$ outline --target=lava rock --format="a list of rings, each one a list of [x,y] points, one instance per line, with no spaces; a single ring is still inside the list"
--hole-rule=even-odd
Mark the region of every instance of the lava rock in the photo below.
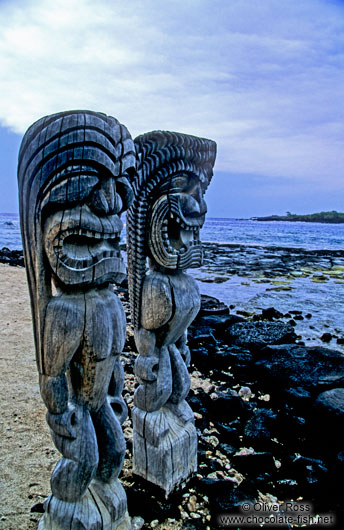
[[[225,345],[218,348],[212,354],[212,359],[214,359],[214,365],[218,368],[228,369],[229,366],[236,368],[245,368],[253,362],[253,355],[246,349],[241,348],[237,346],[229,346]]]
[[[223,392],[219,391],[209,397],[208,404],[208,412],[210,417],[214,420],[222,421],[226,422],[238,417],[242,417],[242,415],[246,413],[244,404],[242,400],[235,391],[230,389],[228,392]]]
[[[166,500],[163,490],[151,483],[150,482],[148,490],[147,488],[147,482],[136,475],[133,485],[125,491],[127,494],[128,510],[132,516],[137,515],[141,516],[144,520],[149,521],[156,519],[161,521],[169,517],[179,519],[180,513],[178,507],[180,503],[180,494],[177,492],[173,492]]]
[[[344,429],[344,388],[335,388],[322,392],[317,398],[315,402],[314,414],[312,415],[310,428],[314,442],[321,453],[325,456],[330,452],[334,453],[342,448],[342,441],[341,436],[337,435]]]
[[[33,513],[44,513],[44,503],[39,502],[35,504],[30,508],[30,512]]]
[[[329,386],[333,387],[334,384],[344,383],[344,357],[341,352],[323,347],[307,347],[294,344],[292,345],[279,345],[266,347],[260,354],[261,359],[254,364],[258,370],[257,376],[268,379],[275,392],[285,392],[287,389],[289,397],[294,394],[295,399],[299,398],[308,399],[321,390],[327,390]]]
[[[197,347],[201,345],[216,345],[217,341],[213,334],[211,327],[207,326],[199,326],[195,327],[190,325],[188,332],[188,343],[191,349],[195,346]]]
[[[231,445],[225,443],[221,443],[218,447],[219,450],[224,454],[228,456],[232,456],[237,450],[237,448]]]
[[[272,439],[271,430],[277,417],[276,413],[269,409],[262,408],[254,411],[252,416],[246,424],[244,431],[245,443],[252,445],[256,448],[261,449],[265,448],[271,444],[271,437]]]
[[[271,452],[255,452],[257,453],[241,454],[234,455],[233,460],[233,467],[239,471],[245,474],[249,474],[251,476],[256,476],[260,475],[264,473],[271,474],[276,472],[276,468],[273,456]]]
[[[319,492],[324,496],[326,495],[326,484],[329,480],[328,475],[328,468],[321,459],[310,458],[299,455],[292,459],[288,467],[288,472],[299,484],[305,498],[311,498]]]
[[[212,315],[202,316],[194,321],[197,325],[206,326],[215,329],[217,333],[221,336],[221,331],[236,323],[243,322],[247,322],[244,318],[237,315],[227,314],[221,314],[217,315]]]
[[[268,320],[270,321],[274,319],[279,319],[283,317],[283,314],[277,310],[273,307],[271,307],[262,310],[260,315],[256,315],[256,319],[263,320]]]
[[[319,410],[320,410],[326,415],[331,417],[335,420],[337,425],[337,429],[342,425],[344,425],[344,388],[334,388],[320,394],[317,398],[315,403]]]
[[[241,489],[234,489],[234,484],[232,481],[223,479],[220,480],[205,478],[200,480],[198,484],[199,491],[208,496],[211,514],[214,522],[217,521],[218,515],[233,513],[234,511],[242,513],[240,509],[243,503],[248,503],[253,504],[255,500],[252,496],[248,494]]]
[[[303,417],[294,415],[286,411],[281,411],[283,412],[278,413],[277,418],[274,424],[274,435],[281,441],[286,444],[289,449],[295,448],[295,450],[300,446],[300,442],[304,440],[308,433],[306,422],[306,419]]]
[[[211,369],[211,364],[209,360],[210,357],[208,348],[206,346],[203,346],[199,347],[193,347],[191,353],[191,363],[203,372],[206,373]]]
[[[200,316],[205,315],[210,315],[217,314],[215,315],[224,314],[228,314],[229,310],[228,306],[219,300],[217,298],[202,294],[201,297],[201,305],[199,313]]]
[[[237,426],[241,426],[239,421],[236,425],[236,422],[232,422],[232,424],[228,425],[221,423],[216,422],[215,425],[220,434],[220,443],[228,444],[231,446],[239,447],[241,443]]]
[[[274,492],[279,498],[286,499],[297,498],[300,494],[300,488],[296,480],[287,478],[285,479],[276,480],[276,484]]]
[[[251,349],[260,349],[268,345],[277,344],[285,344],[294,342],[296,339],[296,335],[292,327],[280,322],[273,322],[259,321],[257,322],[248,322],[235,324],[229,328],[226,337],[230,343]]]
[[[333,337],[331,333],[327,332],[325,332],[320,338],[321,341],[327,343],[331,341]]]
[[[13,266],[20,266],[24,267],[24,263],[23,252],[22,250],[11,250],[6,247],[3,247],[0,251],[0,263],[4,263]]]

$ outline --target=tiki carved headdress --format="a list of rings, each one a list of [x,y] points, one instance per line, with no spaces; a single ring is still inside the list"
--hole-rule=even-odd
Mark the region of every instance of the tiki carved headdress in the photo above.
[[[206,207],[203,196],[211,180],[216,154],[216,144],[211,140],[184,134],[165,131],[154,131],[139,136],[134,140],[137,154],[137,174],[133,182],[134,194],[134,201],[127,214],[128,254],[128,270],[132,320],[135,328],[140,327],[141,294],[143,281],[145,274],[147,256],[154,263],[167,270],[180,270],[200,266],[202,259],[202,251],[199,239],[199,231],[205,220]]]

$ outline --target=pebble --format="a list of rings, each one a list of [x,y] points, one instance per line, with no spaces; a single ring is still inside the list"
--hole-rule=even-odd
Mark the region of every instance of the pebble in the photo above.
[[[196,503],[197,499],[195,495],[194,495],[189,498],[189,502],[187,503],[187,507],[190,513],[191,512],[195,512],[197,508]]]
[[[143,518],[139,516],[136,516],[131,519],[131,530],[141,530],[144,524],[144,520]]]
[[[244,386],[239,389],[238,394],[244,401],[249,401],[254,395],[249,387],[245,386]]]
[[[270,394],[266,394],[258,396],[258,398],[259,400],[267,402],[270,401]]]

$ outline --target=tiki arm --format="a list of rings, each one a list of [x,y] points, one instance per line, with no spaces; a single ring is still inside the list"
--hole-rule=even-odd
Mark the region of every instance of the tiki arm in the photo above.
[[[187,367],[190,365],[191,358],[189,346],[188,348],[187,343],[187,329],[186,329],[180,338],[176,341],[176,345],[179,350],[182,357]]]
[[[173,309],[171,289],[168,281],[161,273],[153,273],[146,277],[143,288],[141,318],[142,327],[135,333],[135,339],[139,355],[135,364],[135,373],[140,385],[135,394],[135,405],[149,412],[160,409],[167,401],[172,391],[170,358],[168,348],[162,344],[161,329],[171,318]]]
[[[47,419],[49,426],[59,435],[72,436],[73,429],[67,425],[72,423],[72,412],[68,408],[68,387],[65,373],[74,355],[81,343],[83,334],[85,309],[84,299],[83,295],[63,295],[52,298],[48,304],[45,319],[43,351],[43,357],[44,374],[39,375],[41,395],[48,410]]]

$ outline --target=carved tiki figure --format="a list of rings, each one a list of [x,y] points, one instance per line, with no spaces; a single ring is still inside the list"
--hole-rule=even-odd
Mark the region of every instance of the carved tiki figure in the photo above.
[[[62,455],[52,474],[51,483],[52,495],[45,501],[45,513],[39,525],[40,529],[72,529],[103,530],[131,528],[127,512],[125,492],[118,479],[125,453],[125,443],[121,426],[128,412],[121,395],[124,380],[119,355],[125,343],[126,320],[122,305],[109,286],[109,282],[120,282],[125,276],[125,267],[120,255],[119,244],[122,225],[120,215],[132,201],[132,191],[128,178],[135,167],[135,148],[127,129],[112,117],[88,111],[71,111],[45,117],[32,125],[24,136],[20,150],[18,173],[22,238],[30,294],[41,395],[47,408],[47,419],[55,445]]]
[[[197,469],[197,439],[192,410],[185,400],[190,388],[190,378],[187,367],[190,361],[190,353],[187,344],[187,329],[200,309],[200,294],[196,282],[184,272],[187,268],[200,266],[202,261],[202,250],[199,239],[199,233],[205,219],[206,205],[203,197],[212,176],[216,153],[216,143],[210,140],[177,133],[157,131],[145,134],[135,139],[137,158],[137,174],[134,180],[134,201],[127,214],[129,293],[136,345],[139,353],[135,366],[135,371],[139,384],[134,396],[133,421],[134,426],[133,457],[134,472],[163,488],[167,494]],[[146,274],[146,260],[148,256],[150,270]]]

